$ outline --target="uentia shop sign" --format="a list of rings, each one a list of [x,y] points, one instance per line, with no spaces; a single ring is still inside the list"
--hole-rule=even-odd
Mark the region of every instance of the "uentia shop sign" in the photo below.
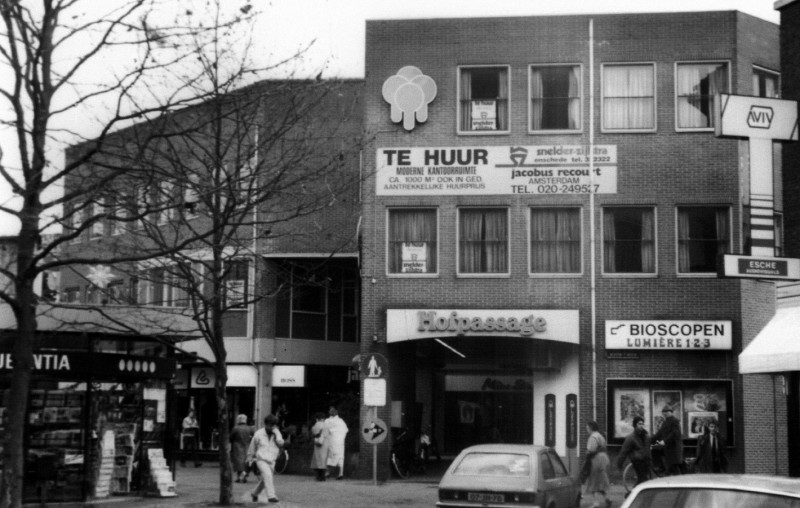
[[[110,377],[117,378],[121,377],[149,379],[149,378],[170,379],[175,375],[176,365],[174,360],[157,357],[113,354],[97,352],[93,353],[76,351],[38,351],[33,353],[33,373],[53,375],[70,378],[101,377]],[[12,352],[0,352],[0,374],[13,373],[14,363]]]
[[[592,193],[615,194],[617,187],[617,145],[595,145],[591,164],[587,145],[545,145],[538,146],[449,147],[381,148],[377,150],[376,194],[384,196],[428,195],[588,194]]]
[[[732,321],[657,320],[653,321],[645,320],[628,321],[612,320],[605,320],[605,337],[606,349],[651,350],[730,350],[732,346]]]
[[[470,336],[529,338],[579,344],[579,312],[575,310],[476,309],[388,309],[387,314],[387,343],[412,340]]]

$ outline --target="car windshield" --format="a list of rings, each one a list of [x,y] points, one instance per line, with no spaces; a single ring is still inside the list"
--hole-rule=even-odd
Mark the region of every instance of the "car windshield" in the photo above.
[[[477,475],[500,476],[508,476],[517,477],[530,475],[530,460],[529,456],[525,454],[475,452],[477,453],[468,453],[457,465],[453,472],[456,475]]]
[[[657,489],[647,489],[640,492],[629,507],[632,508],[785,508],[800,508],[800,499],[765,493],[718,489],[690,488],[659,488]]]

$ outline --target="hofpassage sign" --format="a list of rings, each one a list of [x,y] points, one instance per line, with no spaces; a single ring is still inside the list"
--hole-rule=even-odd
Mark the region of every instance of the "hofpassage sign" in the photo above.
[[[380,196],[546,194],[560,195],[581,194],[613,194],[617,192],[617,145],[598,145],[593,147],[593,156],[590,161],[588,146],[578,145],[545,145],[541,146],[441,147],[379,148],[376,157],[376,194]]]
[[[665,350],[730,350],[732,346],[732,325],[730,321],[639,320],[635,321],[605,320],[605,343],[606,349]]]

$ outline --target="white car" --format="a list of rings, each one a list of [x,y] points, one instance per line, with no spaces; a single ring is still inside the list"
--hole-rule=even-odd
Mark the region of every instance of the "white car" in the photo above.
[[[580,483],[568,471],[555,451],[548,447],[532,445],[506,444],[483,444],[464,449],[452,463],[439,483],[439,500],[435,505],[440,508],[501,508],[505,507],[524,508],[579,508],[581,502]]]
[[[669,508],[800,508],[800,479],[762,475],[718,474],[689,474],[655,479],[643,483],[633,489],[620,508],[644,508],[648,507]]]

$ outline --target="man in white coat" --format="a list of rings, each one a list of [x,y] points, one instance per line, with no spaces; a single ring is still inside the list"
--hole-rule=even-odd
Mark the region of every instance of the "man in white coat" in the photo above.
[[[329,412],[329,416],[325,421],[325,426],[328,438],[328,447],[327,466],[335,468],[338,467],[338,474],[337,479],[342,479],[344,470],[345,438],[349,430],[345,422],[338,416],[338,412],[336,408],[330,407]]]

